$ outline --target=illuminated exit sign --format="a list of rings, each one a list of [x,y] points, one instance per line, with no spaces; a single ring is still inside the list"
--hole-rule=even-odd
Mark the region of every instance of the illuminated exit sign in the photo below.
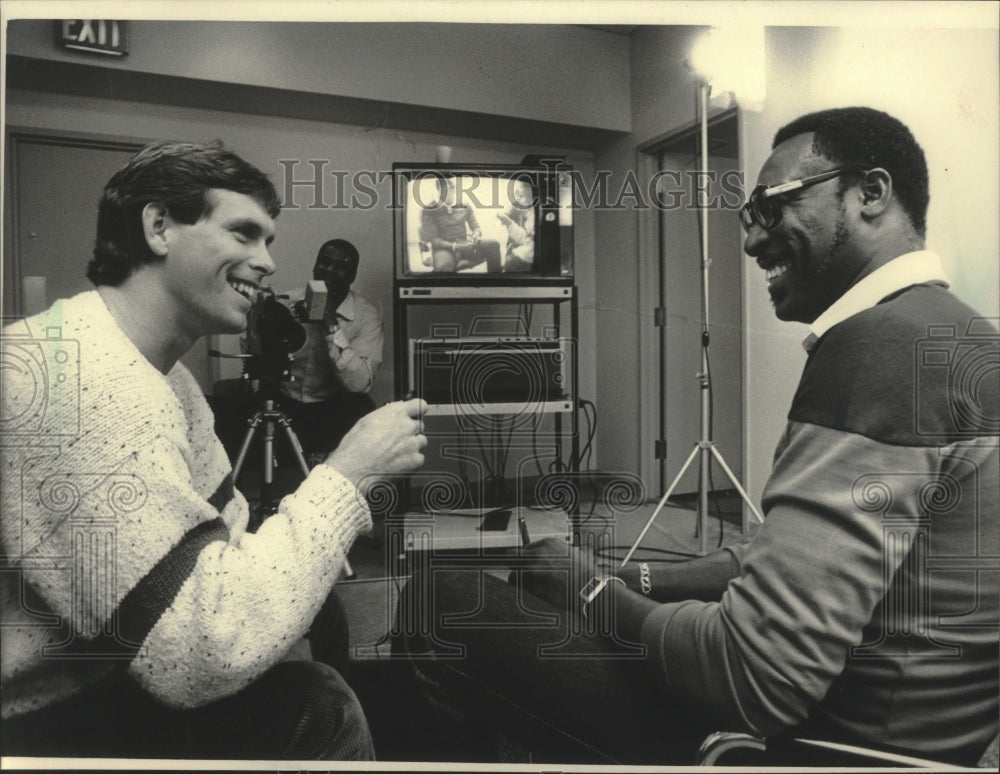
[[[128,52],[128,21],[89,19],[66,19],[56,23],[58,41],[64,48],[114,56],[125,56]]]

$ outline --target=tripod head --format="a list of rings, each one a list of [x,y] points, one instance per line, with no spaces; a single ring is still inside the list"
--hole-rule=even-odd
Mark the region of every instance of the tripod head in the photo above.
[[[256,297],[247,316],[246,338],[242,342],[244,351],[239,354],[225,353],[215,349],[209,350],[209,355],[218,358],[232,358],[242,360],[243,378],[259,385],[255,391],[261,396],[261,401],[277,398],[279,383],[292,379],[290,369],[294,354],[304,345],[307,337],[305,329],[297,320],[291,310],[281,303],[272,288],[261,288]]]

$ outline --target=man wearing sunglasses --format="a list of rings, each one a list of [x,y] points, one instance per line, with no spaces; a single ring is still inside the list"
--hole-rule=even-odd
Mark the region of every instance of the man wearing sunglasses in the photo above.
[[[500,695],[505,712],[518,707],[535,733],[543,725],[581,760],[684,764],[698,726],[754,733],[780,749],[782,738],[808,736],[966,765],[976,762],[998,732],[998,611],[1000,374],[997,331],[949,292],[939,258],[924,248],[929,179],[923,153],[908,129],[892,116],[867,108],[846,108],[806,115],[781,129],[741,217],[746,228],[745,250],[764,271],[777,317],[809,324],[808,358],[762,499],[766,520],[745,542],[682,564],[633,563],[611,575],[587,552],[548,540],[522,549],[515,594],[494,579],[434,573],[432,640],[415,636],[405,643],[412,653],[436,649],[433,640],[468,648],[462,659],[414,661],[416,670],[443,686],[485,685],[483,705]],[[448,627],[448,614],[477,609],[483,621],[531,624],[524,610],[557,614],[582,623],[557,644],[552,631]],[[635,657],[634,642],[646,647],[644,659]],[[812,765],[830,764],[829,750]]]

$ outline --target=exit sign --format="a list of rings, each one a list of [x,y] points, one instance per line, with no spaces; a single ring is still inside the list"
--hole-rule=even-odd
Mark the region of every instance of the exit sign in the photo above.
[[[90,19],[68,19],[56,22],[56,31],[59,44],[66,48],[94,53],[116,56],[125,56],[128,52],[128,21]]]

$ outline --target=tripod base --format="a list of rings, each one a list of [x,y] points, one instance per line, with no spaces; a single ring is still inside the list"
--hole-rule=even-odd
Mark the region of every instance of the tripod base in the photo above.
[[[263,479],[260,498],[260,520],[276,511],[280,499],[274,496],[274,449],[275,425],[282,427],[293,453],[303,480],[308,476],[309,470],[300,441],[294,432],[286,415],[274,407],[274,400],[265,400],[262,407],[248,421],[248,427],[233,469],[233,482],[237,481],[242,470],[248,450],[256,433],[263,427]],[[345,556],[344,565],[345,579],[351,580],[357,577]],[[260,526],[257,521],[254,526]]]
[[[628,563],[683,476],[695,458],[701,455],[701,464],[706,471],[713,457],[719,464],[740,495],[743,501],[753,514],[758,524],[763,522],[763,518],[738,480],[712,441],[699,441],[695,445],[684,464],[669,486],[642,530],[621,562],[620,567],[624,567]],[[700,486],[698,512],[699,553],[704,556],[707,552],[708,492],[704,486]],[[742,531],[746,532],[748,524],[744,513]]]

